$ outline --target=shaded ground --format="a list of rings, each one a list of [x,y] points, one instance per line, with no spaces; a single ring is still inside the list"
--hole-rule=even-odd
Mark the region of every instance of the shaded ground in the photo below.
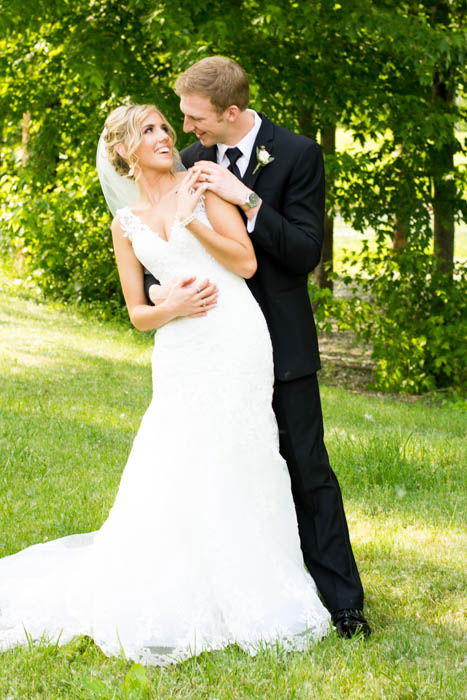
[[[371,356],[371,345],[363,343],[357,343],[355,333],[349,330],[338,330],[335,324],[332,331],[319,334],[319,343],[322,366],[320,374],[320,381],[332,385],[340,386],[354,392],[370,391],[370,385],[373,379],[372,374],[373,364]],[[347,299],[351,297],[351,290],[338,278],[334,283],[334,296]]]
[[[349,331],[335,331],[319,335],[319,343],[322,366],[320,374],[320,381],[327,384],[339,386],[355,392],[369,391],[372,378],[372,370],[373,366],[370,347],[364,344],[356,343],[354,334]]]

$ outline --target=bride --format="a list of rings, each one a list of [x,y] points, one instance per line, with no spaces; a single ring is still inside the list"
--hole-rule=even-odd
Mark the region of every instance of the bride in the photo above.
[[[277,427],[271,404],[273,385],[272,349],[265,320],[243,278],[252,276],[257,268],[254,252],[237,209],[204,188],[195,171],[175,172],[176,154],[172,129],[157,109],[149,104],[119,107],[107,118],[103,141],[107,169],[138,184],[139,200],[118,210],[111,227],[120,278],[131,321],[139,330],[158,329],[153,350],[153,398],[144,416],[122,476],[116,499],[106,521],[97,532],[74,535],[31,547],[0,560],[0,650],[27,643],[29,637],[64,644],[77,635],[90,635],[107,655],[120,655],[147,664],[170,664],[204,651],[236,643],[252,655],[264,644],[280,642],[290,649],[302,649],[329,631],[329,614],[318,599],[315,584],[304,568],[287,468],[279,453]],[[148,306],[144,290],[144,267],[157,277],[167,291],[156,306]]]

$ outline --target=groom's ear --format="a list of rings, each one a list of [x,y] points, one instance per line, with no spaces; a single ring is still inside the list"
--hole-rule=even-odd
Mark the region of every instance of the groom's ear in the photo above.
[[[240,111],[237,105],[230,105],[225,111],[224,113],[226,120],[230,122],[234,122],[237,118],[240,112]]]

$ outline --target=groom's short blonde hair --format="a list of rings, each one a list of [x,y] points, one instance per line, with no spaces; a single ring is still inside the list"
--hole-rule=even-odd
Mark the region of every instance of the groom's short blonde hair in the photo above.
[[[240,110],[244,110],[248,107],[249,99],[249,83],[245,72],[240,65],[228,58],[217,56],[213,56],[202,59],[191,66],[178,77],[175,84],[175,91],[178,96],[197,94],[209,97],[213,106],[218,113],[223,113],[230,105],[236,105]]]

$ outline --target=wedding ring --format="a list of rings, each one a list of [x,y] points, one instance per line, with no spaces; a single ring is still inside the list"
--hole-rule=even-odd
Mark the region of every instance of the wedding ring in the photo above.
[[[206,305],[206,304],[203,300],[201,303],[201,307],[205,307]]]

